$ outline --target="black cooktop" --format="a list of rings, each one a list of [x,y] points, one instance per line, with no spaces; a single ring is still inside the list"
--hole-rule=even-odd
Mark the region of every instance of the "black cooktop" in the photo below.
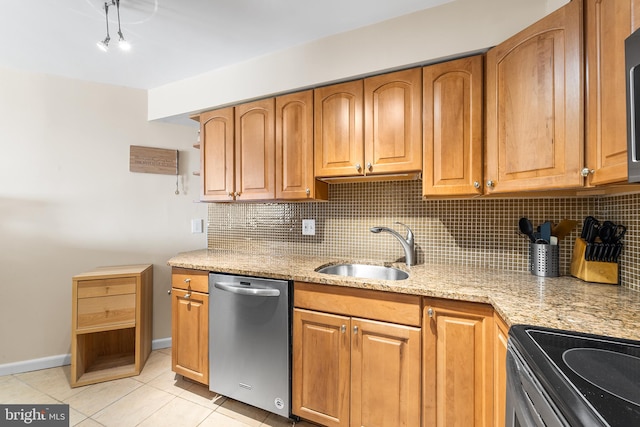
[[[554,402],[573,427],[579,425],[640,426],[640,341],[634,341],[581,333],[522,325],[512,327],[509,334],[513,342],[518,348],[534,373]]]

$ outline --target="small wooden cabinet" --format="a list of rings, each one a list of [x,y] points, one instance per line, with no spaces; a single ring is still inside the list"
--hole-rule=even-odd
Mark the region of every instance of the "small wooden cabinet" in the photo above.
[[[419,172],[422,167],[421,120],[421,70],[416,68],[315,89],[314,100],[315,152],[315,176],[320,177],[341,177],[383,174],[399,174],[409,172]]]
[[[423,351],[423,427],[446,426],[474,426],[493,427],[493,411],[493,308],[488,305],[458,301],[424,298]]]
[[[173,267],[172,272],[172,370],[176,373],[206,385],[209,383],[209,323],[209,304],[208,275],[207,271],[183,269]]]
[[[420,426],[420,297],[372,291],[330,287],[296,282],[294,298],[293,339],[292,414],[326,426]]]
[[[640,0],[585,0],[585,34],[586,70],[587,75],[585,112],[586,116],[586,166],[591,172],[587,184],[592,186],[627,181],[627,144],[625,68],[624,40],[638,27],[639,23],[633,21],[640,15]]]
[[[130,265],[97,268],[91,271],[74,276],[72,280],[72,326],[71,349],[71,386],[73,387],[137,375],[140,373],[151,351],[152,323],[153,265]]]
[[[424,143],[423,196],[470,196],[483,194],[483,111],[484,97],[483,56],[479,55],[423,67],[423,137]]]
[[[583,19],[582,0],[574,0],[487,52],[486,59],[486,104],[485,185],[487,194],[537,190],[581,188],[585,181],[581,174],[584,164],[583,75]]]

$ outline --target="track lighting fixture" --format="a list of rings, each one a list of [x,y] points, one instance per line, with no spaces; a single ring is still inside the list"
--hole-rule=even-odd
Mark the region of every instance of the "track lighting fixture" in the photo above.
[[[119,8],[120,0],[111,0],[105,2],[104,5],[106,24],[106,36],[104,40],[97,42],[97,46],[103,51],[108,51],[108,46],[111,39],[109,32],[109,20],[108,15],[110,6],[116,5],[118,26],[119,46],[122,51],[127,51],[131,49],[131,45],[124,37],[121,27]]]

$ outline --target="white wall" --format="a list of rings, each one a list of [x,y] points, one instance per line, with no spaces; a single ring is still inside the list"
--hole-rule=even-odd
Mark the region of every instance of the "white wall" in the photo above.
[[[250,99],[257,98],[396,68],[433,61],[442,58],[487,48],[499,43],[547,14],[563,0],[456,0],[450,3],[323,39],[160,87],[149,91],[149,119],[163,119]]]
[[[70,353],[71,281],[72,276],[97,266],[142,263],[155,264],[153,339],[170,337],[170,270],[165,261],[178,252],[206,247],[205,234],[190,234],[190,218],[206,218],[206,206],[192,202],[198,199],[199,181],[191,172],[199,168],[199,152],[192,147],[196,137],[197,128],[164,123],[147,122],[147,95],[144,91],[0,69],[0,364]],[[180,149],[180,195],[175,195],[175,176],[129,172],[129,145]]]

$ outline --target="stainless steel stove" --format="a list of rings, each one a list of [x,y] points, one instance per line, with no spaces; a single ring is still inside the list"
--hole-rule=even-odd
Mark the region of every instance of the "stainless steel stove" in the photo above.
[[[507,426],[640,426],[640,342],[595,335],[521,325],[510,328],[507,361]]]

